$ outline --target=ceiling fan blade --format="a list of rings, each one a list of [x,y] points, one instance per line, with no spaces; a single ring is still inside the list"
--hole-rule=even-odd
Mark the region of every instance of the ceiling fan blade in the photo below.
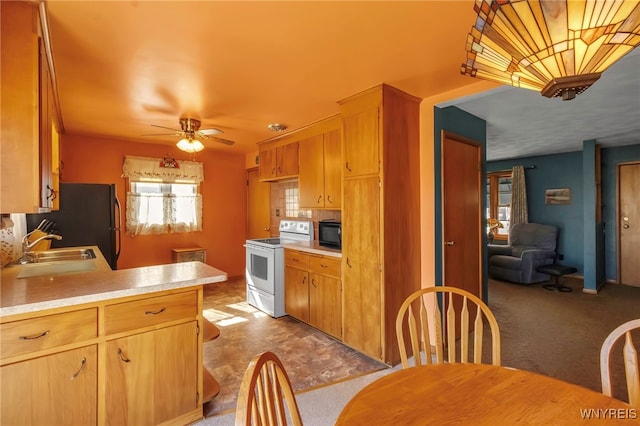
[[[175,136],[180,135],[176,132],[172,133],[168,133],[154,134],[144,134],[140,136]]]
[[[230,140],[216,137],[209,137],[209,139],[211,139],[214,141],[225,144],[230,146],[235,144],[235,142]]]
[[[211,135],[222,134],[223,132],[222,130],[215,128],[210,128],[208,129],[201,129],[197,132],[204,134],[203,135],[209,136]]]
[[[173,128],[157,125],[152,124],[150,125],[154,127],[168,129],[177,132],[182,132],[180,131],[182,130]]]

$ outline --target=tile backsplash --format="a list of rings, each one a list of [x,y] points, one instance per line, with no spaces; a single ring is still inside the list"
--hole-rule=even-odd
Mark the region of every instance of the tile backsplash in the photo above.
[[[271,183],[270,218],[270,230],[271,236],[278,236],[280,231],[278,231],[280,220],[285,219],[294,219],[307,218],[313,220],[314,228],[314,238],[317,239],[318,231],[318,221],[328,219],[341,221],[341,210],[318,210],[314,209],[308,210],[298,208],[298,181],[288,181],[286,182],[277,182]]]

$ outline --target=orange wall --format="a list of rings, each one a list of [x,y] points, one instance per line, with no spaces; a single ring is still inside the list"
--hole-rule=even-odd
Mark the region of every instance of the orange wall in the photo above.
[[[206,149],[195,155],[195,160],[204,163],[204,181],[201,187],[203,198],[203,231],[199,232],[153,235],[140,235],[132,238],[124,233],[124,213],[126,196],[125,179],[121,177],[124,156],[129,155],[161,158],[168,155],[179,160],[190,160],[189,155],[169,146],[73,135],[63,135],[61,146],[61,159],[64,163],[61,182],[92,183],[115,183],[122,206],[123,233],[121,254],[118,263],[118,269],[170,263],[172,254],[171,249],[198,246],[206,249],[206,263],[224,271],[230,276],[244,276],[245,252],[243,245],[246,239],[246,178],[244,154],[232,154]]]

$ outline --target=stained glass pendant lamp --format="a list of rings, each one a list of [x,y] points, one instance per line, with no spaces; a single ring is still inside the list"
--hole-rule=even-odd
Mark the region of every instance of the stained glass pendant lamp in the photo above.
[[[542,95],[550,98],[560,97],[564,100],[571,100],[595,83],[606,69],[640,44],[640,0],[476,0],[474,9],[478,15],[466,42],[467,58],[461,69],[462,74],[518,87],[540,91]]]

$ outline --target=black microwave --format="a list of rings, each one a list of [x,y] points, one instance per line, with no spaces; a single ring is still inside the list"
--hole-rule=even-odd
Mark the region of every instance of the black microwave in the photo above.
[[[318,228],[318,241],[319,245],[329,247],[340,249],[341,247],[341,223],[336,221],[330,220],[319,221]]]

